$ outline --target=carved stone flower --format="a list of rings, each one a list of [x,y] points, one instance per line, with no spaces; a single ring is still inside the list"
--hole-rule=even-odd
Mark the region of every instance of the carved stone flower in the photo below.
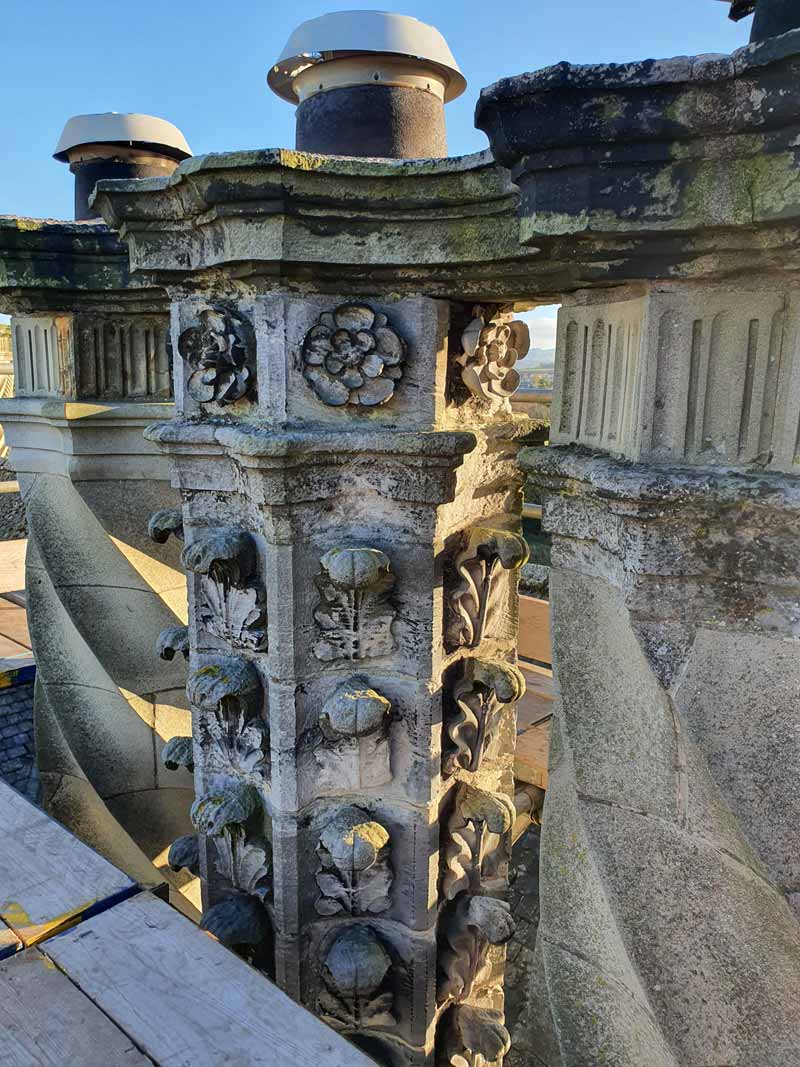
[[[462,366],[462,380],[471,393],[484,401],[497,405],[503,404],[518,388],[520,381],[519,373],[513,368],[516,362],[528,353],[530,342],[529,331],[525,322],[514,320],[511,312],[489,310],[477,305],[473,310],[473,318],[462,335],[463,354],[455,361]]]
[[[187,328],[179,337],[178,348],[190,371],[187,384],[189,395],[200,404],[215,402],[221,405],[233,403],[251,391],[254,381],[254,355],[248,322],[224,308],[208,307],[199,313],[199,326]]]
[[[323,313],[304,339],[302,351],[304,365],[303,374],[321,400],[332,407],[348,404],[375,406],[388,402],[402,374],[402,364],[405,357],[405,342],[387,324],[387,317],[374,311],[366,305],[350,304],[340,306],[333,312]]]

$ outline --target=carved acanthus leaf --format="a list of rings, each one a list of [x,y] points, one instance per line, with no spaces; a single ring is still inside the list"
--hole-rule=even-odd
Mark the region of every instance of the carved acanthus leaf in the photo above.
[[[225,711],[243,708],[260,690],[259,674],[249,661],[238,657],[217,656],[209,657],[201,667],[190,675],[187,685],[187,694],[190,702],[199,708],[208,710],[221,709]]]
[[[392,960],[384,944],[373,930],[363,925],[354,925],[347,928],[337,936],[327,953],[322,967],[322,979],[324,986],[319,997],[319,1007],[322,1017],[337,1029],[358,1030],[368,1028],[396,1028],[397,1021],[393,1013],[394,995],[390,987]]]
[[[453,708],[446,721],[446,731],[448,742],[443,755],[443,776],[448,777],[460,769],[476,773],[493,739],[505,708],[521,698],[525,691],[524,677],[516,667],[500,661],[487,661],[471,658],[463,661],[463,674],[452,690]]]
[[[227,587],[222,583],[204,576],[200,581],[198,615],[199,622],[207,631],[235,646],[261,651],[265,647],[267,639],[266,622],[266,607],[264,593],[260,586],[253,584],[243,588],[238,586]]]
[[[199,325],[183,330],[178,341],[178,349],[187,366],[188,375],[187,390],[190,396],[201,405],[213,402],[225,406],[247,396],[255,400],[255,344],[252,328],[247,319],[228,308],[214,304],[199,311]]]
[[[362,676],[355,676],[339,685],[333,694],[325,703],[320,714],[320,726],[326,739],[333,740],[344,738],[360,738],[385,730],[391,707],[390,701],[369,687],[369,680]]]
[[[182,654],[188,660],[190,651],[189,632],[187,626],[174,626],[162,630],[157,640],[156,651],[160,658],[169,661],[173,660],[176,654]]]
[[[231,584],[237,583],[251,576],[256,569],[256,554],[255,543],[251,534],[237,527],[222,527],[202,534],[196,534],[192,542],[183,549],[181,560],[183,567],[189,572],[209,576],[219,581]]]
[[[229,827],[224,833],[216,837],[214,842],[217,858],[215,865],[217,871],[229,884],[232,888],[257,897],[263,901],[267,898],[271,890],[271,850],[267,842],[257,835],[246,835],[242,827]]]
[[[261,799],[257,790],[252,784],[241,780],[229,780],[224,786],[201,796],[193,803],[191,810],[191,819],[196,831],[215,838],[231,828],[244,826],[250,817],[261,810]]]
[[[176,736],[167,741],[161,752],[161,759],[165,767],[169,770],[176,770],[180,767],[184,767],[191,772],[194,770],[194,754],[192,736]]]
[[[464,893],[443,913],[439,928],[440,942],[440,978],[438,990],[439,1004],[452,999],[459,1001],[469,998],[484,986],[491,973],[491,963],[489,959],[489,947],[505,944],[514,934],[515,926],[508,903],[492,897]]]
[[[342,912],[352,915],[381,913],[390,907],[390,891],[393,879],[389,861],[389,834],[383,826],[369,817],[369,813],[352,805],[340,811],[327,825],[321,833],[317,848],[320,865],[316,875],[316,882],[321,894],[315,905],[317,912],[323,915],[333,915]]]
[[[511,1047],[511,1039],[500,1014],[465,1004],[454,1004],[446,1012],[440,1025],[442,1036],[440,1043],[445,1063],[450,1067],[484,1067],[501,1062]]]
[[[152,515],[148,524],[148,536],[157,543],[165,543],[171,534],[182,541],[184,537],[182,511],[174,509],[161,509]]]
[[[332,406],[352,405],[375,406],[389,401],[402,374],[402,366],[406,352],[405,341],[388,325],[387,317],[364,304],[348,304],[324,313],[306,335],[302,347],[303,375],[321,401]]]
[[[455,558],[456,582],[448,598],[451,616],[448,632],[448,644],[451,650],[461,647],[476,648],[483,638],[499,595],[500,587],[496,580],[498,568],[505,570],[519,569],[527,560],[530,551],[523,537],[511,532],[483,527],[473,527],[466,536],[464,546]]]
[[[448,821],[442,848],[443,869],[442,892],[446,900],[452,900],[463,890],[479,892],[484,882],[494,877],[500,864],[507,859],[508,837],[516,815],[513,802],[503,794],[485,791],[460,783]]]
[[[462,367],[461,376],[464,384],[474,396],[498,409],[510,410],[509,398],[519,386],[520,377],[515,368],[516,362],[527,354],[530,346],[529,329],[524,322],[514,319],[511,309],[476,306],[473,310],[473,317],[462,335],[462,355],[455,361]]]
[[[391,627],[397,613],[387,597],[396,582],[388,559],[381,550],[360,547],[331,549],[320,559],[321,573],[315,580],[322,599],[313,615],[322,636],[313,646],[314,655],[323,662],[342,659],[357,660],[390,654],[396,646]]]

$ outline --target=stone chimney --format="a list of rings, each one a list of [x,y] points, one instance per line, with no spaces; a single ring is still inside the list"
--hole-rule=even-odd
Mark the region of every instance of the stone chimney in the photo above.
[[[177,127],[163,119],[141,114],[108,112],[75,116],[67,121],[55,150],[54,159],[70,163],[70,169],[75,176],[75,221],[98,217],[87,203],[97,181],[106,178],[131,178],[162,177],[170,175],[180,162],[192,154],[183,134]]]
[[[329,14],[304,22],[293,32],[267,78],[271,89],[284,99],[297,105],[296,146],[299,150],[327,154],[362,157],[421,158],[447,156],[444,104],[460,95],[466,87],[465,80],[443,36],[433,27],[408,16],[376,11],[346,11]]]

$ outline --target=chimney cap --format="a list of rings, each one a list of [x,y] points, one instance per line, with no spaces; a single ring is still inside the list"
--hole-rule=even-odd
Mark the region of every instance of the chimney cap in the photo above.
[[[464,93],[467,83],[442,34],[434,27],[409,16],[379,11],[357,10],[330,13],[301,23],[292,33],[279,57],[268,73],[268,84],[275,93],[291,103],[298,104],[298,97],[292,84],[297,75],[310,66],[341,57],[369,53],[405,56],[419,60],[423,67],[432,68],[444,77],[445,85],[445,103]]]
[[[69,152],[78,147],[89,144],[119,145],[149,147],[165,155],[180,161],[191,156],[191,150],[182,133],[175,125],[159,117],[135,113],[108,112],[73,116],[66,122],[54,153],[54,158],[67,163]]]

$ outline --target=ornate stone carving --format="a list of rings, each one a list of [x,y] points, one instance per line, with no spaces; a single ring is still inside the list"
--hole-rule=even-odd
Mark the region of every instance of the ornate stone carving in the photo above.
[[[260,718],[255,697],[260,691],[260,683],[257,671],[249,661],[233,657],[215,657],[190,676],[187,688],[188,699],[200,710],[199,739],[204,752],[206,773],[215,773],[239,775],[259,775],[268,766],[268,737],[266,725]]]
[[[267,644],[265,592],[262,585],[254,577],[257,567],[257,555],[253,538],[247,531],[231,527],[224,527],[196,538],[183,550],[182,561],[187,570],[202,576],[199,583],[197,617],[205,630],[237,647],[263,651]]]
[[[247,945],[259,945],[271,934],[271,927],[268,914],[260,901],[255,897],[237,893],[213,905],[204,912],[200,922],[200,928],[215,936],[222,944],[230,948]]]
[[[462,367],[461,377],[464,384],[473,395],[497,408],[501,407],[510,410],[509,398],[519,386],[520,378],[515,368],[516,362],[527,354],[530,344],[529,328],[524,322],[514,319],[511,309],[474,307],[472,319],[462,334],[462,354],[455,362]]]
[[[246,396],[255,398],[255,344],[251,324],[242,316],[222,306],[210,306],[199,312],[199,325],[184,330],[178,340],[178,350],[188,367],[187,392],[199,404],[215,403],[227,406]]]
[[[397,1021],[393,1013],[394,996],[391,985],[392,958],[377,933],[366,926],[358,924],[349,927],[336,937],[326,955],[322,969],[323,988],[319,996],[319,1010],[324,1020],[337,1029],[355,1030],[396,1027]]]
[[[357,660],[390,654],[396,646],[391,627],[397,613],[387,598],[395,582],[390,562],[384,553],[377,549],[359,547],[355,548],[333,548],[320,559],[321,571],[315,581],[321,596],[321,602],[314,612],[314,618],[322,636],[312,647],[317,660],[328,661],[342,659]]]
[[[227,830],[243,827],[251,816],[259,811],[261,802],[257,789],[247,781],[230,780],[221,787],[206,793],[196,799],[192,806],[191,813],[192,823],[198,832],[212,837],[219,836]]]
[[[194,769],[193,739],[189,736],[178,736],[170,739],[164,746],[161,752],[161,761],[168,770],[176,770],[180,767],[184,767],[192,773]]]
[[[182,514],[180,510],[172,509],[161,509],[152,515],[148,524],[148,536],[157,543],[164,544],[172,534],[182,541],[184,536]]]
[[[505,708],[521,698],[525,691],[524,677],[517,668],[501,661],[487,661],[471,658],[463,661],[461,677],[452,690],[453,710],[446,720],[446,733],[447,743],[443,755],[442,774],[447,778],[460,769],[471,772],[477,771],[493,739]]]
[[[345,791],[384,784],[391,779],[390,755],[387,731],[391,708],[389,700],[370,688],[367,677],[357,675],[340,684],[323,706],[319,719],[319,740],[314,749],[314,758],[318,768],[317,789]]]
[[[170,661],[174,658],[176,654],[182,654],[188,661],[190,648],[188,626],[175,626],[162,630],[157,640],[156,651],[160,658]]]
[[[263,901],[271,889],[269,847],[260,835],[247,832],[246,825],[252,817],[263,811],[259,791],[245,780],[229,779],[220,787],[204,794],[195,801],[191,810],[192,823],[197,831],[213,839],[216,853],[216,869],[232,889],[255,896]]]
[[[498,595],[499,586],[496,579],[498,567],[507,570],[519,569],[527,560],[529,553],[527,544],[521,536],[511,532],[483,527],[474,527],[466,533],[464,545],[457,555],[454,562],[458,578],[449,596],[450,620],[447,636],[450,650],[462,647],[474,648],[478,646],[483,638]]]
[[[320,915],[333,915],[343,913],[350,915],[375,914],[387,910],[390,905],[390,893],[393,877],[389,863],[389,833],[381,824],[371,819],[369,813],[353,805],[341,810],[327,825],[322,832],[316,849],[320,864],[315,878],[321,894],[314,905]]]
[[[485,882],[490,882],[496,877],[499,866],[507,859],[509,833],[515,819],[515,809],[512,801],[504,795],[483,790],[461,783],[458,787],[447,825],[442,847],[443,870],[442,893],[447,900],[453,900],[461,891],[480,892]]]
[[[483,1067],[500,1062],[511,1048],[511,1039],[499,1013],[489,1011],[466,1004],[454,1004],[445,1012],[439,1027],[439,1046],[444,1063],[449,1067]]]
[[[505,944],[513,935],[516,928],[507,902],[491,897],[464,893],[443,913],[439,930],[439,956],[440,976],[437,995],[438,1003],[443,1004],[450,1000],[463,1001],[486,986],[493,972],[488,948]]]
[[[335,311],[323,313],[306,335],[302,347],[303,375],[323,402],[333,406],[352,405],[373,406],[383,404],[390,399],[403,372],[402,367],[406,352],[405,341],[387,324],[387,317],[364,304],[340,305]]]

